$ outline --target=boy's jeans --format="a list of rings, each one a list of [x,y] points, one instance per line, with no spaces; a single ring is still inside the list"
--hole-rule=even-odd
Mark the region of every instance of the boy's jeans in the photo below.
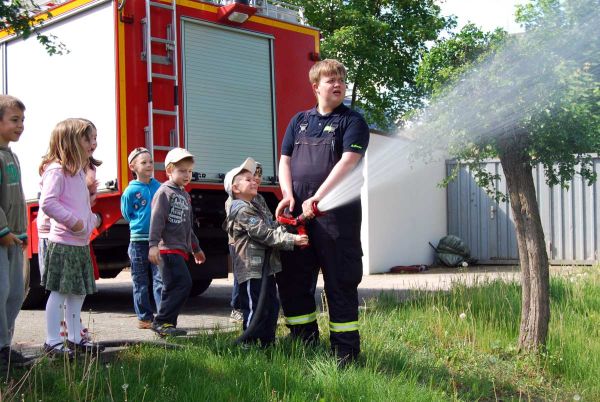
[[[23,260],[23,251],[21,246],[15,245],[8,247],[4,247],[0,246],[0,349],[10,345],[11,343],[16,318],[22,306],[24,295]]]
[[[128,253],[131,261],[131,271],[133,286],[133,292],[134,308],[139,320],[152,321],[154,316],[154,312],[157,312],[160,304],[163,284],[159,269],[156,265],[150,263],[148,259],[149,247],[148,242],[131,242],[128,249]],[[150,273],[152,276],[152,286],[156,309],[151,302],[149,292],[149,279]]]
[[[160,325],[166,323],[176,326],[179,313],[189,295],[192,285],[192,281],[185,258],[178,254],[161,254],[162,261],[159,267],[163,282],[162,297],[154,323]]]
[[[241,307],[239,299],[239,284],[238,284],[236,276],[234,274],[233,279],[233,283],[231,300],[230,305],[234,310],[239,310],[242,308]],[[230,256],[233,258],[236,252],[233,244],[228,244]]]

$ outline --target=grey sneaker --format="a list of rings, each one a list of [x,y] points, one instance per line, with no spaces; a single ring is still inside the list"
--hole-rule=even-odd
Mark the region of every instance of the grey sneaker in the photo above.
[[[153,323],[151,329],[161,337],[165,337],[170,336],[174,337],[177,336],[183,336],[187,335],[187,331],[177,328],[173,325],[168,323],[159,324]]]
[[[233,322],[242,322],[243,320],[243,314],[241,310],[237,310],[233,309],[230,315],[230,321]]]

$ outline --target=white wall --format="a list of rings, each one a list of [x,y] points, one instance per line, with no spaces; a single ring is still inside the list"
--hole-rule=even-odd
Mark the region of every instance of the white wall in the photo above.
[[[400,149],[392,165],[382,172],[382,164],[374,165],[382,150],[398,148],[396,142],[405,140],[372,134],[365,161],[364,171],[365,181],[362,191],[363,216],[361,237],[364,255],[363,260],[364,274],[388,272],[391,267],[399,265],[429,264],[433,263],[433,251],[427,242],[436,245],[439,239],[445,235],[447,230],[446,211],[446,190],[438,188],[437,184],[445,177],[445,164],[443,160],[427,164],[421,161],[409,163],[406,153]],[[383,185],[375,184],[382,181],[376,174],[386,174]]]
[[[89,119],[96,125],[98,132],[98,146],[94,156],[104,162],[96,173],[102,188],[107,180],[117,179],[116,92],[116,75],[113,12],[113,2],[107,2],[48,26],[42,33],[56,35],[68,48],[70,54],[49,56],[42,45],[32,36],[26,40],[15,39],[7,43],[6,69],[8,93],[19,98],[25,105],[25,129],[20,140],[11,146],[20,159],[23,185],[26,198],[35,199],[39,190],[39,180],[38,167],[42,156],[47,150],[50,134],[56,123],[70,117],[81,117]]]

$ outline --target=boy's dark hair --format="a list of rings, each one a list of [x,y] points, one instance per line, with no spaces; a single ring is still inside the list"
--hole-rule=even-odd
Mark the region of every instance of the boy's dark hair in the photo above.
[[[22,101],[15,97],[10,95],[0,95],[0,119],[3,119],[5,111],[9,108],[19,108],[23,113],[26,109]]]

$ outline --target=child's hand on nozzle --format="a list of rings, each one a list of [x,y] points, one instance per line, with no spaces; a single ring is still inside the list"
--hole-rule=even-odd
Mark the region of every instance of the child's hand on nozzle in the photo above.
[[[151,263],[155,265],[159,265],[161,260],[160,253],[160,252],[157,246],[152,246],[151,248],[150,246],[148,258]]]
[[[79,232],[83,230],[84,228],[84,224],[82,220],[80,219],[79,219],[71,229],[74,232]]]
[[[308,245],[309,241],[308,236],[306,235],[295,235],[294,238],[294,245],[299,246],[304,246]]]
[[[206,261],[206,257],[203,251],[198,251],[200,252],[193,253],[194,258],[196,263],[198,264],[202,264]]]

